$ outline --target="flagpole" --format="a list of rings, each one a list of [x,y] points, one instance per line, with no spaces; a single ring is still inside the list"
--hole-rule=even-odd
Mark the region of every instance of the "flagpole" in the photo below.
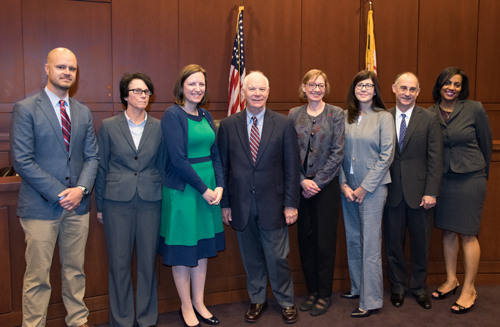
[[[240,42],[240,38],[238,38],[238,55],[239,53],[238,62],[238,70],[240,73],[241,69],[241,59]],[[241,108],[241,86],[242,88],[241,82],[237,85],[239,85],[238,102],[239,100],[240,111],[244,109],[245,108]],[[244,10],[244,0],[241,0],[240,2],[240,6],[239,11]],[[239,12],[238,15],[239,17]],[[240,77],[241,79],[241,74]]]
[[[241,79],[241,54],[240,45],[241,43],[239,33],[238,25],[238,21],[237,20],[236,32],[238,36],[238,67],[239,79]],[[241,87],[242,87],[241,83],[242,82],[238,83],[238,106],[240,107],[240,111],[241,111],[245,108],[241,108]],[[241,11],[244,10],[243,3],[244,0],[241,0],[241,5],[239,8],[238,16],[238,20],[239,20],[239,16]]]

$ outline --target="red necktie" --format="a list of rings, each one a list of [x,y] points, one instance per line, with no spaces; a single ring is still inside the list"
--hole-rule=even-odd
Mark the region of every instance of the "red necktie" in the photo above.
[[[71,122],[69,117],[66,111],[65,105],[65,101],[64,100],[60,100],[61,117],[62,129],[63,135],[67,150],[69,152],[70,141],[71,131]]]
[[[258,121],[256,117],[252,117],[253,122],[250,135],[250,145],[253,162],[255,164],[257,157],[257,156],[260,140],[259,132],[257,124]]]

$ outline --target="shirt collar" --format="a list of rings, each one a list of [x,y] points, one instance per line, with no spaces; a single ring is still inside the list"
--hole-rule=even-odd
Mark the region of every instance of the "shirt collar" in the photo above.
[[[147,115],[148,116],[146,111],[143,112],[145,113],[144,120],[142,122],[136,125],[128,116],[126,113],[126,109],[124,112],[124,114],[129,124],[131,123],[135,125],[135,126],[139,126],[144,125],[147,119]]]
[[[69,97],[68,93],[63,99],[60,99],[59,97],[49,90],[47,86],[45,87],[45,91],[50,101],[53,106],[54,107],[58,106],[60,100],[64,100],[66,104],[66,106],[69,106]]]
[[[266,108],[264,108],[261,112],[256,115],[255,114],[256,119],[257,117],[258,125],[261,125],[262,122],[265,114]],[[255,116],[247,109],[246,111],[247,123],[248,124],[252,123],[252,118]]]
[[[409,120],[411,118],[412,112],[415,107],[415,104],[413,107],[409,109],[404,113]],[[403,113],[396,105],[396,119],[399,119]]]

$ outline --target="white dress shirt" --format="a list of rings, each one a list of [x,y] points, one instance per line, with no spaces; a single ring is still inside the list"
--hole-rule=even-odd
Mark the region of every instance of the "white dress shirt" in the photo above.
[[[403,112],[396,106],[395,125],[396,129],[396,133],[398,141],[399,143],[400,129],[402,117]],[[405,120],[407,128],[408,128],[410,119],[414,108],[414,105],[413,107],[409,109],[405,112],[403,113],[406,115]]]
[[[56,114],[59,123],[62,129],[61,114],[60,104],[59,101],[64,99],[65,103],[65,108],[67,113],[70,118],[70,122],[71,120],[71,111],[69,103],[69,95],[66,95],[66,97],[62,99],[61,99],[47,88],[47,85],[45,88],[46,95],[47,94]]]
[[[144,110],[144,120],[140,123],[136,125],[127,115],[125,110],[124,112],[125,116],[128,122],[129,129],[135,145],[136,149],[137,150],[141,140],[145,126],[147,118],[147,114]]]

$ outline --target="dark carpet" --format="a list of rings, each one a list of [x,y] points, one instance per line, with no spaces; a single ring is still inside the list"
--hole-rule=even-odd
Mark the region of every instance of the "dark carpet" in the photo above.
[[[491,286],[487,285],[475,285],[478,296],[475,306],[466,314],[460,315],[451,313],[450,308],[459,296],[460,288],[455,296],[451,294],[444,300],[432,300],[432,307],[429,311],[421,308],[411,294],[406,294],[404,305],[399,308],[392,307],[389,290],[385,288],[384,297],[384,306],[369,317],[360,319],[351,318],[350,313],[358,306],[358,300],[352,300],[340,298],[340,292],[335,292],[331,307],[327,313],[321,316],[315,317],[310,316],[308,312],[299,312],[299,320],[291,326],[316,326],[320,327],[333,326],[368,326],[372,327],[385,326],[465,326],[469,327],[476,326],[486,327],[491,326],[500,326],[500,285]],[[208,308],[221,322],[220,326],[240,327],[269,327],[286,326],[281,317],[281,309],[274,299],[269,299],[269,305],[258,323],[251,324],[244,322],[244,314],[249,306],[249,302],[244,302],[211,306]],[[180,327],[184,326],[177,311],[160,314],[157,327]],[[296,296],[295,301],[297,308],[306,296]],[[95,327],[108,327],[108,324],[100,324]],[[429,287],[429,291],[435,290],[436,286]]]

